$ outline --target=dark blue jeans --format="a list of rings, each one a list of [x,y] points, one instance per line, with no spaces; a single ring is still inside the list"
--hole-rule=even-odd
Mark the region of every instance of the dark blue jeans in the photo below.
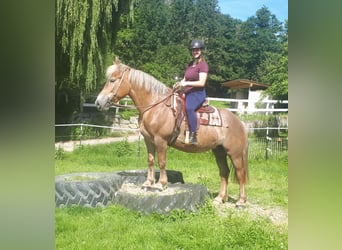
[[[205,100],[206,96],[205,90],[202,90],[198,91],[194,91],[186,94],[186,109],[188,120],[189,128],[190,132],[196,132],[197,130],[197,119],[196,112],[195,112],[202,104]]]

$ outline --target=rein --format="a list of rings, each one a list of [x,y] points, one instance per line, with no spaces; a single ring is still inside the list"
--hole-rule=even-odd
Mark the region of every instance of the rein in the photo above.
[[[135,109],[138,108],[145,108],[145,109],[142,113],[142,114],[146,112],[148,110],[154,107],[155,106],[156,106],[165,101],[169,98],[175,93],[173,92],[170,94],[169,94],[164,98],[152,104],[151,104],[144,106],[127,105],[122,105],[117,103],[113,103],[112,106],[123,108]]]
[[[138,108],[147,108],[140,114],[142,115],[147,111],[155,106],[156,106],[165,101],[169,98],[175,93],[173,92],[170,94],[169,94],[164,98],[159,101],[158,101],[155,103],[145,106],[135,106]]]

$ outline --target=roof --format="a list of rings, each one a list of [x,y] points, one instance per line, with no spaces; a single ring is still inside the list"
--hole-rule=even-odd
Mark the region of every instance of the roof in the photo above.
[[[233,80],[222,83],[221,85],[227,87],[234,89],[238,89],[249,88],[252,90],[262,90],[266,89],[271,85],[267,84],[260,83],[246,79],[235,79],[237,80]]]

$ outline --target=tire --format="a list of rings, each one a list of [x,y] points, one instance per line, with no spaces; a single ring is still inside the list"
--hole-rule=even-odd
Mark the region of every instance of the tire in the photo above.
[[[77,206],[92,207],[103,207],[112,204],[116,193],[121,187],[123,182],[121,176],[115,173],[100,173],[91,172],[87,173],[78,173],[61,175],[55,177],[55,202],[57,207],[67,207],[75,205]]]
[[[168,188],[161,192],[142,191],[140,186],[126,183],[117,193],[114,200],[114,204],[119,204],[129,209],[137,211],[146,214],[153,213],[166,214],[173,210],[183,210],[190,212],[196,212],[199,206],[203,205],[208,194],[207,190],[204,186],[197,184],[169,184]]]
[[[203,186],[198,184],[184,184],[182,173],[178,171],[167,170],[169,184],[167,189],[161,192],[145,191],[141,189],[141,185],[146,179],[147,175],[147,171],[136,170],[105,173],[89,172],[60,175],[55,177],[55,200],[56,206],[61,208],[73,206],[94,207],[104,207],[113,204],[118,204],[132,210],[139,211],[146,214],[154,212],[164,214],[176,209],[183,209],[187,211],[193,212],[197,211],[198,207],[204,204],[206,196],[208,195],[207,189]],[[159,177],[159,171],[155,171],[155,176],[157,180]]]

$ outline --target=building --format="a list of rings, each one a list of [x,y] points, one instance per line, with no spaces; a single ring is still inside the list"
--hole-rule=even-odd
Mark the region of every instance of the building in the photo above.
[[[248,113],[253,112],[257,109],[269,109],[273,108],[274,103],[267,102],[270,98],[267,96],[262,96],[263,91],[269,87],[269,85],[245,79],[237,79],[222,83],[221,85],[229,88],[233,90],[230,94],[229,98],[234,99],[238,99],[242,101],[232,102],[230,108],[232,109],[236,109],[240,112],[248,111]]]

